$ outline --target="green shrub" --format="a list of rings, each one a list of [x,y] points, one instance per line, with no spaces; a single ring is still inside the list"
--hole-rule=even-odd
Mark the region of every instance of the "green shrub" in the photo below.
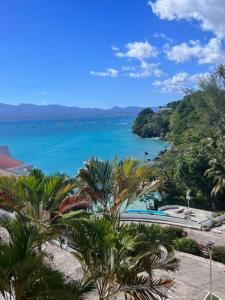
[[[144,240],[148,249],[152,247],[154,248],[158,243],[163,246],[167,248],[168,251],[173,251],[174,249],[175,244],[176,240],[180,238],[185,236],[185,232],[180,228],[176,227],[163,227],[157,224],[146,225],[144,224],[140,224],[130,223],[132,224],[128,224],[123,227],[126,232],[131,236],[133,236],[133,238],[140,239],[140,242]]]
[[[164,233],[167,239],[172,240],[180,239],[181,238],[185,236],[186,236],[186,232],[182,229],[177,227],[165,227],[163,230]]]
[[[212,257],[213,259],[214,260],[225,264],[225,247],[223,246],[215,246],[213,249]]]
[[[180,251],[196,255],[201,256],[201,252],[200,248],[198,244],[195,240],[194,240],[190,238],[185,237],[178,239],[176,242],[176,249]]]
[[[225,211],[221,211],[213,213],[213,217],[217,217],[225,214]]]

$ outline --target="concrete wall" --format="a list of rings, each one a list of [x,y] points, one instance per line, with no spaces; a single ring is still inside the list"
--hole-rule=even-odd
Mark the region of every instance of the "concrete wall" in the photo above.
[[[210,219],[202,222],[200,223],[201,227],[212,227],[212,226],[214,222],[220,222],[225,221],[225,214],[222,215],[217,217],[215,217]]]
[[[160,207],[159,206],[159,210],[162,211],[170,209],[178,209],[182,206],[176,205],[168,205]]]

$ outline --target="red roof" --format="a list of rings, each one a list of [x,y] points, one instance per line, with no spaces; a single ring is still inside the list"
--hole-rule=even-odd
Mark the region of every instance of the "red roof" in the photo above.
[[[8,156],[1,154],[0,155],[0,169],[6,170],[7,169],[12,168],[19,167],[23,165],[23,162],[18,160],[16,160]]]

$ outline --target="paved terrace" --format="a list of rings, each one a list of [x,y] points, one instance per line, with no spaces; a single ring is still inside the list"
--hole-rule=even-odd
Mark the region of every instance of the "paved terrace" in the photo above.
[[[208,260],[187,254],[183,253],[177,253],[177,257],[181,259],[180,270],[173,275],[177,281],[173,292],[170,293],[170,299],[177,300],[203,300],[203,299],[209,288],[209,264]],[[77,279],[82,276],[82,271],[78,262],[70,252],[62,249],[58,246],[49,242],[46,246],[47,253],[54,255],[53,262],[54,266],[66,275],[72,278]],[[213,287],[216,294],[225,300],[225,265],[218,263],[213,263]],[[221,244],[225,245],[224,235],[221,235],[210,232],[205,232],[188,229],[186,229],[189,235],[198,241],[203,242],[208,238],[213,238],[217,244]],[[98,300],[97,295],[93,295],[88,298],[88,300]],[[0,228],[0,235],[7,237],[7,235],[4,230]],[[121,295],[115,299],[118,300],[124,300]],[[115,300],[114,298],[110,300]]]
[[[170,299],[179,300],[199,300],[203,299],[209,288],[209,262],[205,259],[196,257],[186,254],[178,253],[177,255],[181,260],[180,271],[175,274],[176,284],[174,291],[170,295]],[[198,229],[198,223],[180,218],[172,217],[163,217],[155,215],[135,214],[122,214],[122,221],[152,223],[158,223],[163,224],[164,227],[169,225],[186,227],[185,230],[189,236],[193,238],[200,243],[204,243],[208,239],[212,239],[219,245],[225,245],[225,233],[206,232],[197,230]],[[54,259],[53,262],[56,268],[63,272],[66,275],[76,279],[80,277],[82,273],[79,263],[75,259],[72,254],[67,251],[61,249],[57,246],[49,243],[46,247],[48,252],[54,255]],[[213,284],[215,293],[223,299],[225,300],[225,266],[216,262],[213,266]],[[97,300],[98,298],[95,294],[87,300]],[[124,300],[122,296],[117,296],[116,300]],[[0,229],[0,235],[5,233]]]
[[[181,259],[180,269],[174,276],[176,280],[176,284],[173,291],[170,294],[170,299],[177,300],[203,300],[209,289],[209,263],[207,259],[200,258],[190,255],[181,253],[177,253],[177,257]],[[54,255],[54,265],[65,274],[73,278],[79,278],[82,272],[81,271],[79,264],[75,259],[72,254],[64,250],[60,250],[58,246],[51,244],[47,244],[47,251]],[[214,263],[213,266],[213,289],[217,295],[221,297],[221,299],[225,299],[225,265]],[[88,300],[96,300],[99,298],[95,295],[88,297]],[[125,300],[122,296],[115,298],[110,299],[112,300]]]
[[[170,294],[170,299],[177,300],[203,300],[205,296],[209,290],[209,261],[206,259],[195,257],[196,256],[180,253],[176,256],[181,259],[180,266],[180,270],[175,276],[177,281],[174,292]],[[213,290],[218,297],[225,300],[225,265],[218,263],[213,263],[212,269],[213,271],[213,284],[212,282]]]
[[[197,221],[189,220],[187,220],[181,217],[171,216],[164,216],[147,214],[139,213],[123,213],[121,216],[121,221],[143,222],[148,222],[164,224],[179,226],[189,228],[200,230],[201,226],[200,225]]]
[[[170,216],[175,217],[177,217],[185,219],[185,213],[187,213],[190,209],[190,217],[192,221],[199,222],[203,222],[212,218],[212,212],[206,210],[193,208],[191,207],[188,211],[188,207],[184,206],[176,205],[174,206],[180,207],[177,209],[173,208],[162,210],[163,212],[167,212]]]

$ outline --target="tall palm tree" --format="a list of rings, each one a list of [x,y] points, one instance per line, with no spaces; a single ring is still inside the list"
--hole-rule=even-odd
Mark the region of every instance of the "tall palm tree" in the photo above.
[[[73,223],[72,228],[72,233],[69,238],[75,250],[73,254],[80,263],[87,278],[91,279],[95,282],[100,300],[107,300],[119,294],[124,294],[126,298],[139,300],[148,299],[166,299],[166,295],[173,285],[173,279],[166,276],[155,277],[154,272],[157,269],[169,271],[175,271],[178,267],[178,262],[174,257],[163,250],[158,246],[155,246],[155,250],[146,252],[142,251],[136,251],[140,245],[140,241],[130,235],[122,228],[119,232],[116,231],[111,219],[106,216],[99,218],[94,216],[89,219],[84,219]]]
[[[77,177],[77,181],[79,189],[79,193],[84,197],[91,199],[91,201],[98,204],[103,212],[108,215],[117,218],[119,214],[122,204],[125,207],[135,200],[140,195],[158,188],[162,181],[157,177],[158,175],[152,166],[136,159],[131,158],[127,158],[121,161],[115,160],[111,161],[101,160],[95,157],[93,157],[86,162],[84,167],[79,170]]]
[[[47,253],[40,247],[45,240],[45,236],[41,236],[39,231],[35,225],[27,222],[22,216],[17,216],[12,221],[4,217],[0,221],[1,226],[6,230],[7,235],[4,237],[0,236],[0,292],[6,300],[20,300],[37,299],[41,300],[68,299],[81,300],[94,289],[94,285],[89,281],[75,281],[67,279],[58,271],[53,269]]]

